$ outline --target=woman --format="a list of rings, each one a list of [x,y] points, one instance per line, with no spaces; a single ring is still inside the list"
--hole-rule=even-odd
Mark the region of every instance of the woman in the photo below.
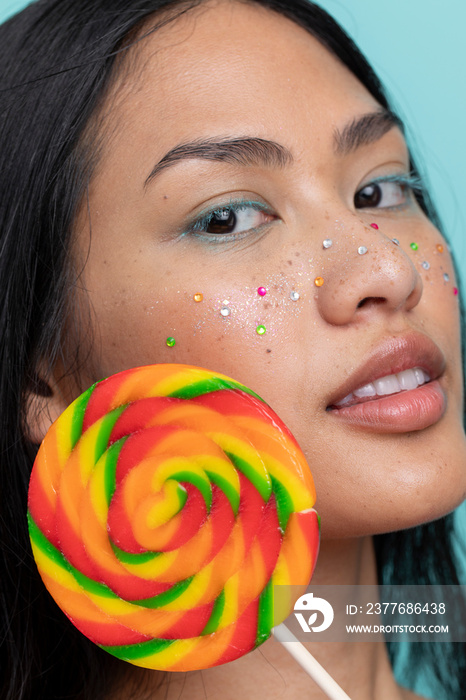
[[[88,384],[128,367],[159,362],[186,362],[229,374],[257,391],[289,425],[309,459],[316,483],[323,541],[314,583],[458,583],[450,545],[450,519],[438,520],[462,501],[466,492],[460,325],[453,264],[407,150],[398,118],[391,112],[378,81],[353,45],[324,12],[304,1],[149,2],[48,0],[33,5],[2,27],[0,39],[2,74],[2,291],[2,541],[2,599],[7,653],[3,697],[18,698],[239,697],[323,697],[273,642],[235,663],[200,673],[168,677],[120,665],[75,632],[47,596],[32,563],[23,516],[33,453],[51,422]],[[312,650],[353,699],[417,697],[397,685],[384,645],[352,645],[318,647]],[[461,697],[463,654],[445,647],[420,650],[433,661],[446,698]],[[445,562],[441,571],[432,565],[441,550]]]

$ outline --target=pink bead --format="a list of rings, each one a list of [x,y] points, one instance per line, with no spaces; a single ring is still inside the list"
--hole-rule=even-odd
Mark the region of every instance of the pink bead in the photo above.
[[[261,296],[265,296],[267,292],[267,291],[265,287],[260,287],[257,289],[257,293]]]
[[[458,288],[455,287],[453,290],[453,292],[455,296],[458,295],[459,291]]]
[[[374,229],[378,230],[379,228],[379,226],[375,223],[371,223],[370,226]]]

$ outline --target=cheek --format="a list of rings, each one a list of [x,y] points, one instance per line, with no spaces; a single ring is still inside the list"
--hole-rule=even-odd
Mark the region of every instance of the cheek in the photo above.
[[[305,328],[310,324],[310,306],[309,280],[312,275],[310,263],[295,256],[264,269],[231,275],[219,268],[167,266],[168,271],[160,276],[141,265],[137,271],[126,268],[123,274],[110,274],[108,280],[101,278],[91,298],[102,349],[95,370],[100,377],[129,367],[160,362],[173,362],[197,365],[230,375],[262,394],[270,393],[270,370],[274,371],[274,380],[284,384],[304,351]]]

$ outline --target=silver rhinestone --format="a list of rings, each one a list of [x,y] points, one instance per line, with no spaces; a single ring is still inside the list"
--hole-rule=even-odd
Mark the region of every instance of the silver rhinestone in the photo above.
[[[223,317],[227,317],[230,315],[231,311],[231,310],[229,307],[225,306],[223,306],[220,311],[220,313]]]
[[[292,291],[290,294],[290,299],[293,301],[298,301],[300,297],[299,293],[295,291]]]
[[[449,282],[450,280],[450,278],[448,274],[446,273],[445,272],[443,276],[445,281],[445,282]]]
[[[358,249],[358,253],[359,255],[363,255],[367,253],[368,251],[367,247],[363,246],[360,246]]]
[[[400,243],[398,239],[397,238],[393,238],[392,241],[394,243],[397,245],[400,245]]]
[[[334,242],[330,239],[325,239],[323,242],[323,247],[324,249],[328,249],[328,248],[332,247],[333,243]]]
[[[423,263],[422,261],[422,266],[425,270],[429,270],[430,269],[430,265],[429,262],[425,261]]]

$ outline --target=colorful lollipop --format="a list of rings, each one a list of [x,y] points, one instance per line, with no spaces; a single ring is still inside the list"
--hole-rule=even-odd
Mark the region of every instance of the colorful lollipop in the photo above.
[[[293,436],[274,412],[252,390],[225,376],[196,367],[166,364],[130,369],[95,384],[75,401],[50,428],[38,452],[30,480],[28,520],[33,552],[43,581],[58,604],[81,633],[117,657],[146,668],[177,671],[189,671],[226,663],[254,649],[269,637],[273,625],[282,620],[273,619],[273,586],[279,584],[308,585],[317,555],[319,534],[318,519],[314,510],[315,492],[309,468]]]

